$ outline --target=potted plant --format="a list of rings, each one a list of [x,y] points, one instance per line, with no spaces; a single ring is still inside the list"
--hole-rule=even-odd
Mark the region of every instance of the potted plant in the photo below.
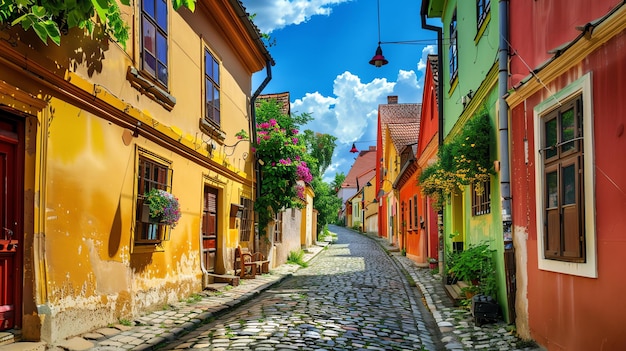
[[[436,258],[430,257],[428,259],[430,269],[436,269],[438,265],[438,260]]]
[[[142,221],[149,223],[157,223],[171,226],[173,229],[176,225],[181,216],[180,206],[177,198],[172,194],[164,190],[153,188],[144,195],[144,200],[142,216]]]

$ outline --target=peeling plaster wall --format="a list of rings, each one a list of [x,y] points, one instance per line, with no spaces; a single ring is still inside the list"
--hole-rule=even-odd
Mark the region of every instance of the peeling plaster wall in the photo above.
[[[532,339],[528,321],[528,275],[527,271],[528,257],[528,237],[527,228],[523,226],[514,226],[513,239],[516,253],[515,257],[516,261],[516,268],[515,279],[516,285],[515,308],[516,318],[515,322],[517,333],[522,339],[528,340]]]

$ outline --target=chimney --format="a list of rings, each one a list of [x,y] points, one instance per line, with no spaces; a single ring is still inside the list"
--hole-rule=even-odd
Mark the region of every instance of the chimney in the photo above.
[[[396,95],[392,96],[388,96],[387,99],[387,103],[390,104],[397,104],[398,102],[398,96]]]

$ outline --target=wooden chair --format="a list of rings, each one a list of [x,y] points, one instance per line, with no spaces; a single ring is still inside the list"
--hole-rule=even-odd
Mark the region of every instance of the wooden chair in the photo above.
[[[269,273],[269,260],[266,259],[263,254],[259,252],[254,252],[256,253],[252,253],[252,256],[253,262],[257,264],[257,274],[262,274]]]
[[[243,279],[254,279],[258,273],[257,272],[257,263],[253,261],[253,256],[249,253],[243,252],[241,247],[237,246],[235,250],[234,265],[235,275],[239,275]]]

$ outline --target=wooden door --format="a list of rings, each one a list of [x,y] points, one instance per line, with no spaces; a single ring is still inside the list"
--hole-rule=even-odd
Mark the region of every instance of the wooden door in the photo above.
[[[0,331],[21,326],[22,249],[23,228],[22,224],[23,210],[23,144],[24,134],[22,121],[0,111]]]
[[[215,272],[215,266],[217,246],[217,197],[218,193],[217,189],[205,186],[204,191],[204,200],[202,224],[202,262],[206,271],[211,273]]]

